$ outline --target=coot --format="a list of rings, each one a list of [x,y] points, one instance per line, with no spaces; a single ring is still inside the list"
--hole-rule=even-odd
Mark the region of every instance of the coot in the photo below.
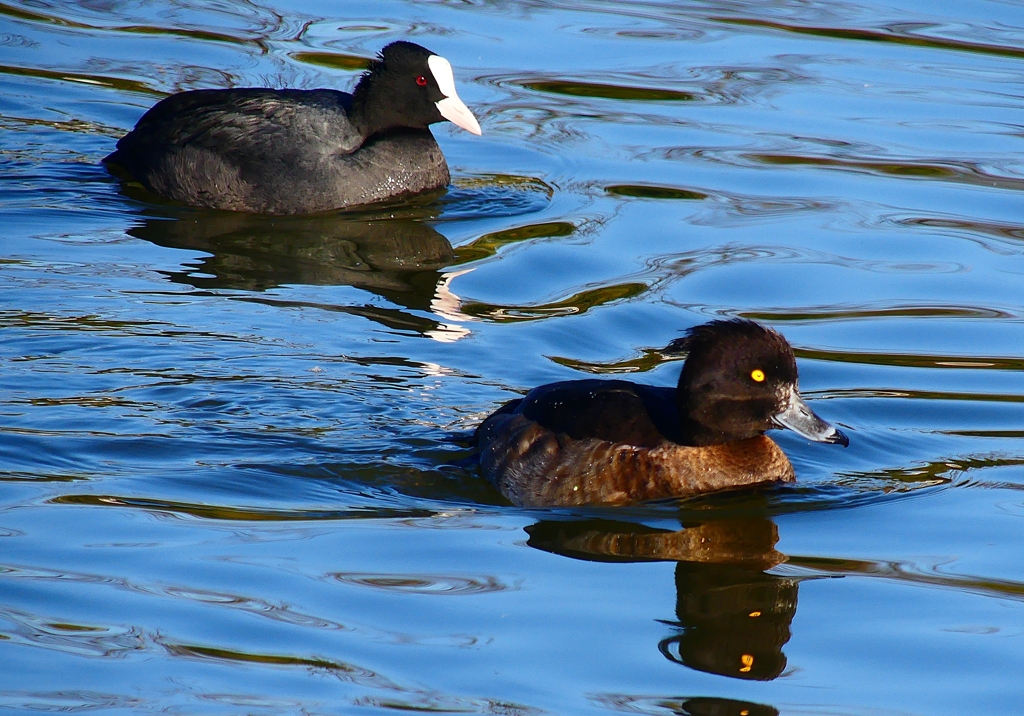
[[[266,214],[303,214],[370,204],[445,187],[450,182],[448,164],[427,126],[446,119],[479,136],[480,124],[457,95],[451,63],[419,45],[400,40],[386,46],[357,84],[352,94],[328,89],[304,90],[252,88],[186,91],[161,100],[141,117],[134,129],[118,141],[116,151],[103,159],[116,175],[139,182],[152,193],[191,206]]]

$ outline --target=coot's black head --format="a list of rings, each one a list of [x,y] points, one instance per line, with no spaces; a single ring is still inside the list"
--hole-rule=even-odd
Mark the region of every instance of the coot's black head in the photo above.
[[[389,129],[402,127],[423,128],[446,119],[474,134],[482,134],[476,119],[457,95],[452,67],[447,60],[414,43],[399,41],[387,45],[360,80],[353,93],[352,119],[365,136]]]
[[[848,437],[815,415],[799,394],[796,362],[791,346],[779,333],[749,320],[734,319],[713,321],[690,329],[686,337],[674,343],[673,347],[689,351],[678,385],[677,400],[684,428],[690,432],[696,445],[717,444],[756,436],[772,428],[788,428],[811,440],[848,445]]]

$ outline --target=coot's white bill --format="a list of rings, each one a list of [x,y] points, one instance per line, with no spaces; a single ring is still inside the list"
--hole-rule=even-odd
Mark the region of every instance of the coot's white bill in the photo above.
[[[481,135],[482,131],[478,122],[473,114],[457,95],[453,71],[448,60],[437,55],[431,55],[427,60],[427,64],[437,83],[439,89],[445,98],[435,103],[441,115],[446,119],[460,127],[476,135]]]

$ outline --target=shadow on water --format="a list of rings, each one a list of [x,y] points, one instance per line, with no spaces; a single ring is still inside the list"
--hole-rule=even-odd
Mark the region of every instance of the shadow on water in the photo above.
[[[684,529],[676,531],[599,518],[580,521],[541,521],[527,528],[529,546],[576,559],[618,562],[675,561],[676,619],[663,622],[673,627],[673,634],[662,639],[657,648],[666,659],[700,671],[749,680],[773,680],[783,673],[787,661],[782,649],[790,637],[790,626],[797,607],[798,580],[764,572],[788,559],[774,548],[779,538],[776,524],[762,516],[746,516],[703,522],[683,523]],[[683,711],[679,713],[720,713],[714,711]]]

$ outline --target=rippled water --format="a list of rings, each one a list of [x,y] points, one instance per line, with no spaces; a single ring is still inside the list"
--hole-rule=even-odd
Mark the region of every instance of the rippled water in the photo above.
[[[207,713],[350,713],[396,709],[499,714],[590,713],[713,716],[1015,713],[1024,693],[1018,666],[1024,643],[1024,429],[1023,6],[1007,2],[402,2],[346,3],[0,2],[0,291],[0,497],[0,709],[36,711]],[[598,374],[673,384],[679,359],[662,350],[683,329],[716,316],[754,317],[780,329],[797,348],[804,394],[852,437],[848,450],[776,435],[796,466],[797,485],[640,508],[568,511],[511,509],[463,460],[465,434],[501,402],[540,382]],[[456,182],[449,193],[367,215],[277,219],[206,213],[146,203],[124,193],[98,162],[159,96],[180,89],[251,85],[350,88],[367,57],[397,38],[410,38],[448,57],[485,136],[435,126]]]

